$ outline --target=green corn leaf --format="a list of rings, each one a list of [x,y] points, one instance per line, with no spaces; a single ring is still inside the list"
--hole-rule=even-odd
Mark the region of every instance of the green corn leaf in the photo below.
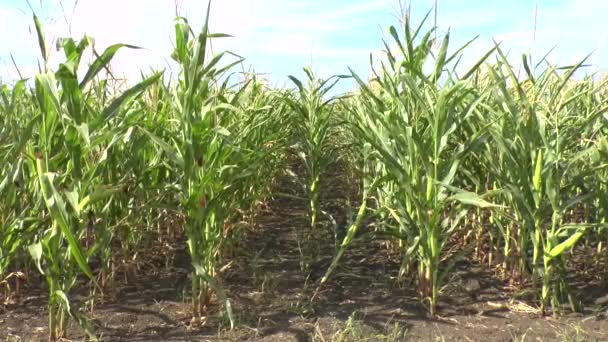
[[[230,38],[234,37],[233,35],[222,33],[211,33],[206,36],[209,38]]]
[[[389,28],[389,32],[395,42],[399,48],[401,53],[405,56],[407,55],[407,52],[404,47],[402,43],[398,33],[394,26],[391,25]],[[390,50],[386,50],[389,51],[390,53]]]
[[[471,205],[476,207],[485,208],[502,208],[503,206],[492,203],[487,201],[482,197],[476,193],[463,191],[451,196],[446,200],[451,201],[456,201],[464,204]]]
[[[542,177],[543,157],[542,153],[542,149],[539,149],[537,153],[537,158],[535,166],[535,170],[533,180],[533,184],[535,191],[539,194],[541,193]]]
[[[77,205],[79,212],[84,211],[88,206],[106,198],[110,197],[114,194],[121,191],[124,188],[121,186],[99,186],[90,194],[84,197]]]
[[[125,44],[114,44],[105,49],[105,51],[92,63],[80,84],[79,85],[80,89],[84,89],[85,86],[102,70],[108,66],[111,61],[118,50],[124,47],[134,49],[139,49],[141,48],[136,46]]]
[[[48,52],[43,31],[42,26],[37,16],[34,13],[33,18],[37,34],[39,46],[45,65],[45,69],[48,62]]]
[[[528,63],[528,58],[526,54],[523,54],[522,57],[523,66],[525,71],[528,78],[529,79],[534,83],[534,75],[532,72]]]
[[[572,248],[584,234],[586,230],[587,229],[580,229],[580,230],[571,235],[570,237],[553,248],[548,253],[550,258],[554,258],[560,255],[566,250]]]
[[[72,191],[65,191],[64,194],[70,205],[76,213],[77,217],[79,217],[81,212],[80,208],[78,204],[79,196],[77,191],[76,189]]]
[[[436,82],[443,71],[443,70],[445,66],[447,54],[447,51],[449,43],[449,31],[444,38],[438,54],[434,73],[432,78],[433,78]]]
[[[461,77],[461,80],[465,80],[469,79],[490,56],[498,49],[498,45],[495,45],[492,49],[488,50],[468,71]]]
[[[153,84],[157,82],[161,77],[162,73],[158,72],[123,92],[119,97],[115,99],[103,110],[100,118],[96,120],[94,124],[91,125],[91,131],[94,131],[109,120],[116,116],[119,110],[124,103],[128,100],[140,94]]]
[[[147,130],[143,128],[140,128],[142,132],[143,132],[157,145],[165,152],[172,162],[182,169],[186,166],[183,157],[176,148],[174,148],[166,142],[152,133]]]
[[[39,98],[38,101],[41,102],[48,100],[53,104],[56,113],[62,113],[61,101],[57,87],[57,83],[54,74],[50,72],[42,74],[36,75],[36,88],[40,93],[43,98]],[[41,108],[45,109],[46,105],[41,105]]]
[[[56,175],[53,173],[45,173],[41,172],[42,168],[40,159],[38,161],[39,179],[46,206],[50,212],[53,220],[58,226],[68,242],[70,249],[70,253],[83,272],[93,281],[94,277],[90,268],[85,258],[80,245],[73,234],[68,217],[64,202],[54,186],[53,181]]]
[[[301,94],[304,94],[305,92],[304,87],[301,81],[295,77],[293,76],[288,76],[289,79],[297,86],[298,90]]]

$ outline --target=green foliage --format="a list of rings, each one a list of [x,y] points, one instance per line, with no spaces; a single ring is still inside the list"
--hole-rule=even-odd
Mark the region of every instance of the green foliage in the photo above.
[[[425,20],[415,27],[407,16],[401,31],[391,26],[383,57],[368,82],[352,70],[350,77],[358,83],[358,93],[329,97],[340,77],[319,78],[305,67],[306,82],[290,76],[295,89],[272,89],[258,75],[233,71],[244,59],[229,51],[212,54],[210,40],[230,36],[209,31],[209,6],[205,22],[197,35],[184,17],[176,17],[174,58],[181,70],[174,79],[158,71],[129,86],[117,87],[107,71],[117,52],[138,47],[116,43],[98,54],[91,38],[57,40],[64,59],[53,71],[49,63],[49,51],[39,19],[33,16],[43,63],[34,79],[0,87],[0,283],[9,293],[8,278],[32,266],[44,275],[49,291],[49,328],[52,341],[64,337],[68,317],[76,319],[93,338],[93,331],[69,293],[84,280],[93,294],[111,292],[121,263],[167,235],[184,235],[191,259],[192,313],[196,319],[208,315],[214,299],[221,302],[232,327],[235,323],[228,291],[222,285],[222,271],[244,228],[253,229],[260,204],[277,193],[275,179],[291,166],[301,167],[302,197],[308,204],[309,224],[299,232],[307,234],[308,252],[317,253],[319,226],[335,219],[325,211],[324,195],[334,183],[350,183],[358,210],[347,215],[334,257],[318,286],[325,284],[364,227],[369,236],[399,250],[401,260],[400,279],[415,279],[422,299],[428,301],[430,312],[436,315],[438,299],[457,255],[468,253],[470,236],[500,251],[503,269],[536,290],[542,311],[557,311],[567,299],[574,311],[581,308],[568,287],[574,249],[583,245],[605,255],[608,177],[607,82],[592,78],[576,79],[586,60],[567,68],[551,65],[544,58],[534,66],[531,56],[523,55],[521,75],[497,45],[462,73],[458,63],[472,41],[452,51],[449,32],[438,38],[435,29],[424,31]],[[93,60],[82,70],[86,53],[92,52]],[[338,169],[343,179],[330,179],[330,172]],[[304,260],[305,272],[317,260]]]

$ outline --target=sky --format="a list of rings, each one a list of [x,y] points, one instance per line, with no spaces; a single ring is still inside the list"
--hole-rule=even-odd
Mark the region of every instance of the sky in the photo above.
[[[399,0],[213,0],[211,7],[211,31],[231,34],[235,37],[213,41],[214,51],[229,50],[246,58],[242,68],[264,74],[275,86],[289,85],[287,75],[302,77],[302,67],[309,66],[321,77],[348,73],[348,66],[365,77],[370,73],[370,53],[376,58],[380,56],[383,38],[387,38],[389,25],[399,26]],[[31,15],[33,9],[41,20],[48,40],[69,36],[80,39],[84,34],[94,38],[97,51],[115,43],[125,43],[141,46],[141,50],[120,50],[112,64],[114,75],[137,80],[141,71],[162,68],[175,72],[175,66],[170,59],[175,14],[186,16],[196,32],[201,28],[205,15],[207,0],[30,0],[31,10],[26,0],[0,0],[0,79],[6,82],[18,78],[13,58],[24,78],[36,74],[40,53]],[[519,61],[523,52],[539,58],[555,47],[549,58],[552,62],[563,65],[576,63],[588,54],[593,53],[588,62],[593,65],[589,70],[603,70],[608,68],[607,34],[603,27],[605,13],[608,13],[608,1],[592,0],[437,0],[437,24],[440,34],[451,31],[451,46],[456,47],[478,35],[476,42],[466,51],[463,62],[471,64],[497,41],[513,61]],[[434,0],[410,0],[412,20],[418,23],[434,5]],[[61,61],[61,52],[51,49],[51,60],[55,63]],[[344,91],[353,85],[347,81],[338,86]],[[428,24],[434,24],[432,12]]]

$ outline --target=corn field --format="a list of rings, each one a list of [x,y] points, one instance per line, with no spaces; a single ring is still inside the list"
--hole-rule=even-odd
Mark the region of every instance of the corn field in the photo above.
[[[292,88],[274,88],[256,74],[238,72],[243,59],[233,52],[211,53],[210,42],[229,35],[210,32],[208,22],[197,32],[183,16],[175,19],[173,60],[180,66],[176,78],[156,71],[135,84],[118,87],[107,72],[115,55],[133,46],[117,43],[100,52],[85,66],[81,58],[95,47],[90,37],[61,39],[58,44],[64,60],[54,69],[48,64],[49,47],[40,21],[34,16],[41,58],[40,71],[33,79],[0,85],[0,300],[7,302],[26,293],[31,281],[41,281],[47,293],[48,335],[53,342],[66,337],[66,325],[73,320],[94,340],[97,333],[86,313],[110,296],[130,271],[129,262],[150,249],[168,259],[167,241],[181,241],[189,256],[188,297],[193,326],[204,326],[211,315],[221,315],[231,328],[239,324],[222,276],[240,242],[244,234],[256,229],[258,216],[272,201],[298,201],[307,207],[308,223],[297,232],[301,272],[309,276],[324,258],[320,278],[307,278],[317,292],[322,291],[348,256],[349,249],[363,234],[389,251],[400,265],[395,286],[416,288],[420,302],[431,317],[440,316],[443,291],[457,260],[474,260],[514,286],[533,292],[527,301],[545,315],[584,310],[572,279],[584,269],[605,284],[608,278],[608,196],[608,80],[585,74],[585,59],[573,66],[553,66],[544,57],[535,64],[527,54],[516,63],[497,45],[466,70],[458,63],[470,45],[451,47],[449,32],[442,35],[406,17],[402,27],[391,27],[380,62],[371,64],[371,77],[351,74],[322,79],[305,67],[306,80],[290,77]],[[348,190],[336,194],[349,209],[340,221],[323,196],[339,183]],[[335,83],[355,80],[357,91],[331,97]],[[330,254],[317,247],[327,236],[334,241]],[[77,301],[72,293],[83,290],[89,294]]]

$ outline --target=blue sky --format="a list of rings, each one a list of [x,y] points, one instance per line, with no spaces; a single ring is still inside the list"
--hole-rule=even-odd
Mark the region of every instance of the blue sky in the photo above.
[[[266,73],[274,85],[285,85],[288,74],[302,75],[301,68],[309,64],[321,76],[348,73],[348,65],[366,77],[369,73],[369,53],[378,56],[390,25],[398,25],[399,0],[215,0],[212,4],[212,30],[231,34],[236,37],[214,42],[214,50],[228,49],[246,58],[246,67],[252,66],[257,72]],[[451,27],[453,47],[477,35],[481,36],[466,54],[464,61],[471,63],[493,45],[492,39],[498,40],[516,61],[521,53],[530,52],[539,57],[557,45],[551,56],[552,61],[559,64],[571,64],[593,51],[590,61],[598,69],[606,69],[608,61],[605,47],[608,37],[603,28],[604,16],[608,11],[608,2],[596,0],[515,0],[509,1],[487,0],[438,0],[438,27],[442,33]],[[85,33],[95,38],[97,50],[119,41],[140,46],[145,50],[119,52],[113,64],[115,74],[131,78],[138,78],[140,69],[173,67],[169,61],[175,4],[175,0],[79,0],[75,9],[73,0],[55,0],[29,0],[42,20],[49,40],[65,36],[81,37]],[[0,0],[0,77],[4,80],[14,79],[17,75],[10,58],[11,53],[25,77],[35,74],[39,53],[29,8],[25,0]],[[187,17],[195,28],[199,28],[204,17],[206,0],[177,0],[181,14]],[[433,7],[433,0],[418,0],[411,3],[414,22],[419,20]],[[538,9],[536,38],[533,33],[535,5]],[[53,49],[52,60],[59,62],[61,55]],[[345,90],[352,85],[345,83],[340,88]]]

